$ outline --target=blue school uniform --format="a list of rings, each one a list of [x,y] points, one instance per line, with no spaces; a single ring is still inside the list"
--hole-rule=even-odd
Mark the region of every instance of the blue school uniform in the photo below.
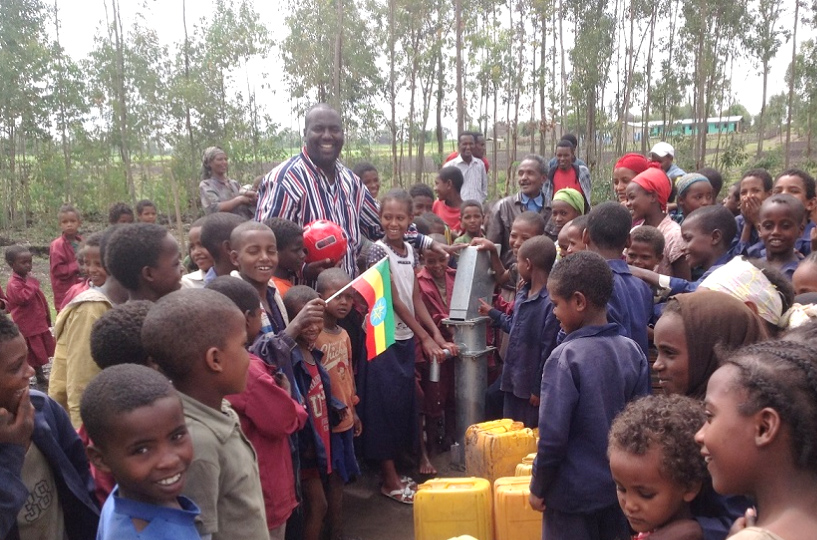
[[[694,281],[689,281],[674,277],[670,277],[670,295],[673,296],[678,294],[695,292],[700,285],[709,275],[720,267],[729,262],[733,257],[727,252],[720,256],[708,270],[706,270],[700,278]]]
[[[612,295],[607,305],[608,321],[617,323],[620,327],[619,334],[634,340],[645,355],[648,349],[647,327],[653,313],[653,295],[649,286],[640,279],[632,275],[626,262],[619,259],[607,260],[613,274],[614,283]]]
[[[200,513],[199,509],[189,498],[182,496],[178,497],[180,509],[160,506],[120,497],[118,485],[106,500],[101,513],[96,540],[163,540],[167,539],[180,540],[201,540],[195,525],[195,519]],[[132,519],[140,519],[150,523],[142,530],[137,532]]]
[[[619,504],[607,457],[607,436],[614,417],[632,400],[650,393],[649,367],[645,355],[633,340],[620,336],[616,323],[609,323],[604,325],[583,327],[567,335],[563,343],[554,350],[545,364],[541,393],[538,449],[532,472],[531,493],[544,499],[546,510],[558,520],[559,514],[599,515],[601,520],[608,522],[609,514],[615,514]],[[585,536],[571,530],[551,531],[547,512],[544,519],[546,537],[571,539]],[[623,520],[625,536],[627,530]]]
[[[553,312],[553,307],[546,288],[542,288],[536,296],[529,297],[530,285],[526,284],[516,295],[512,315],[507,315],[496,309],[491,309],[489,315],[494,325],[509,334],[507,351],[501,377],[500,389],[505,393],[506,398],[514,398],[506,401],[505,416],[525,423],[527,427],[535,428],[538,423],[538,408],[529,404],[529,400],[532,395],[539,395],[544,364],[550,354],[555,347],[560,325]],[[520,417],[509,416],[509,413],[515,414]]]

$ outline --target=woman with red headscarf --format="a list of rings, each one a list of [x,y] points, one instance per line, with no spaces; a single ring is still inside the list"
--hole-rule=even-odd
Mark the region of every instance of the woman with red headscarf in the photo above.
[[[632,180],[637,175],[643,172],[648,168],[657,166],[650,162],[647,158],[640,154],[634,153],[628,153],[621,157],[615,164],[612,178],[614,190],[619,202],[624,203],[626,200],[625,191],[626,187]]]
[[[681,227],[666,214],[668,200],[672,189],[671,182],[665,173],[659,168],[649,168],[635,176],[625,189],[626,199],[625,204],[630,211],[634,222],[643,220],[643,224],[655,227],[663,234],[665,241],[664,256],[657,269],[658,273],[680,278],[688,281],[691,280],[691,271],[684,255],[684,244],[681,233]]]

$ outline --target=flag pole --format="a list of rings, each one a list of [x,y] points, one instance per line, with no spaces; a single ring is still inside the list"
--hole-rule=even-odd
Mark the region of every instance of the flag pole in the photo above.
[[[354,283],[363,278],[363,276],[373,268],[384,261],[389,256],[385,256],[356,278],[351,281],[350,283],[343,287],[327,299],[324,301],[327,303],[331,302],[334,299],[353,285]],[[369,306],[370,310],[373,306]]]

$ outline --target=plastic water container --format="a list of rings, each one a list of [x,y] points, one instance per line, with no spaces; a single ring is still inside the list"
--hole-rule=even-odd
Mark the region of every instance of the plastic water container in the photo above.
[[[430,480],[418,486],[413,505],[415,540],[447,540],[457,536],[469,535],[478,540],[493,540],[492,499],[490,482],[481,478],[446,478]]]
[[[536,456],[536,453],[532,453],[523,458],[522,460],[516,467],[515,472],[515,476],[531,476],[531,473],[534,460]]]
[[[465,456],[466,474],[487,479],[492,482],[498,478],[511,476],[515,474],[517,464],[521,462],[524,457],[536,451],[536,440],[533,431],[522,424],[508,419],[473,425],[468,428],[465,435]]]
[[[494,485],[494,508],[495,540],[539,540],[542,536],[542,526],[543,514],[531,508],[529,501],[531,476],[518,477],[506,477],[497,479]]]

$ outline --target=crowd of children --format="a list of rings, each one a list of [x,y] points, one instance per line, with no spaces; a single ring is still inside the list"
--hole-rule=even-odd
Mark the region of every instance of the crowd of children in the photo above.
[[[387,260],[391,275],[395,343],[367,361],[363,322],[370,307],[349,286],[354,276],[330,267],[304,286],[304,230],[289,220],[248,221],[231,212],[214,212],[190,225],[186,252],[158,220],[155,203],[113,204],[105,231],[80,237],[81,212],[66,204],[56,214],[61,234],[50,246],[50,272],[56,320],[32,270],[32,252],[19,245],[6,248],[5,259],[12,272],[3,300],[10,317],[0,316],[0,474],[6,495],[0,498],[0,538],[199,538],[296,539],[343,538],[343,487],[361,475],[361,460],[374,464],[382,476],[381,495],[412,505],[418,482],[406,474],[406,455],[415,456],[415,471],[426,477],[437,474],[431,458],[453,442],[455,431],[455,360],[461,349],[445,324],[456,278],[457,250],[467,247],[487,252],[496,286],[494,297],[480,299],[479,313],[495,328],[486,415],[510,418],[539,431],[529,504],[544,514],[544,539],[742,539],[817,538],[817,379],[816,318],[815,179],[793,168],[774,178],[764,169],[749,170],[716,205],[724,180],[711,168],[670,179],[661,167],[634,153],[617,162],[612,178],[618,200],[590,206],[586,186],[552,189],[553,175],[542,156],[525,156],[518,169],[519,192],[492,206],[462,199],[463,174],[457,167],[442,167],[434,185],[387,191],[377,204],[385,237],[355,247],[360,271]],[[451,257],[405,242],[410,225],[436,242],[450,245]],[[354,171],[375,198],[380,191],[380,176],[373,165],[362,162]],[[48,387],[48,395],[28,387],[31,378]]]

